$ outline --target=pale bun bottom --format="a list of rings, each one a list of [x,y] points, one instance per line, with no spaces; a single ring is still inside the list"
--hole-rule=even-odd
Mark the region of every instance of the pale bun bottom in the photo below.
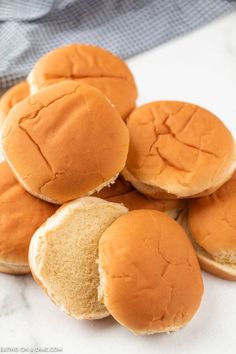
[[[188,193],[185,191],[179,189],[179,191],[173,194],[168,192],[168,190],[149,184],[140,181],[135,179],[131,173],[125,168],[122,172],[124,179],[128,181],[141,193],[153,199],[180,199],[197,198],[207,196],[213,193],[232,177],[235,170],[235,163],[234,162],[221,179],[217,181],[217,183],[209,188],[202,191],[198,193],[189,191]]]
[[[77,319],[99,319],[110,315],[103,303],[98,300],[98,296],[97,289],[99,285],[99,278],[97,258],[98,244],[99,239],[103,232],[108,227],[120,216],[127,212],[126,208],[119,204],[111,203],[95,197],[84,197],[64,205],[37,230],[31,240],[29,250],[29,262],[33,277],[36,281],[45,291],[54,303],[64,312]]]
[[[183,199],[193,198],[197,198],[206,196],[211,194],[214,192],[226,182],[227,181],[225,181],[216,187],[213,187],[203,191],[203,192],[197,194],[186,196],[184,196],[180,194],[171,194],[166,191],[163,189],[150,185],[140,182],[135,181],[131,181],[131,184],[141,193],[145,195],[154,199],[178,199],[185,198]],[[229,179],[231,176],[230,174]]]
[[[103,311],[99,310],[101,311],[98,313],[92,313],[89,315],[81,315],[75,319],[79,320],[97,320],[105,318],[111,315],[109,313],[106,309]],[[31,273],[34,280],[45,292],[52,302],[57,306],[58,306],[57,302],[55,301],[53,297],[51,297],[46,286],[44,284],[39,278],[33,270],[31,268]],[[75,317],[71,314],[69,314],[67,313],[69,315],[73,317]],[[61,310],[66,313],[62,308]]]
[[[134,335],[152,335],[164,333],[170,334],[169,333],[178,331],[179,330],[186,325],[189,321],[188,322],[179,324],[174,326],[162,328],[164,329],[157,331],[133,331],[129,329]],[[124,325],[123,325],[124,327],[126,326]]]
[[[199,262],[200,265],[202,269],[211,274],[223,279],[227,280],[236,281],[236,264],[232,264],[220,263],[211,258],[211,256],[200,247],[198,246],[194,247],[196,251]]]

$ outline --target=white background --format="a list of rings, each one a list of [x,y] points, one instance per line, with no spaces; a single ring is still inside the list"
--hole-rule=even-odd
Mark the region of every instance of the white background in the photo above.
[[[30,347],[36,346],[43,347],[47,346],[63,347],[64,353],[99,354],[153,354],[190,354],[227,353],[231,354],[236,352],[236,283],[224,281],[204,273],[205,292],[201,307],[191,323],[181,330],[175,333],[141,337],[137,337],[118,325],[111,317],[103,320],[95,321],[77,321],[61,313],[29,276],[18,276],[0,275],[0,349],[7,346]],[[171,99],[188,101],[202,105],[212,111],[221,118],[236,136],[236,13],[211,23],[202,29],[129,60],[128,63],[136,78],[139,90],[139,105],[154,100],[162,100]]]

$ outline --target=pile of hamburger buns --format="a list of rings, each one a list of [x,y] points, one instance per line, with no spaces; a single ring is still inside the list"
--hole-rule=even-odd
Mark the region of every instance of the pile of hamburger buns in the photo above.
[[[38,60],[25,82],[19,83],[4,94],[0,102],[1,146],[6,161],[0,164],[0,272],[14,274],[25,274],[31,271],[35,280],[62,311],[78,319],[98,319],[111,315],[122,325],[138,335],[174,331],[187,324],[198,310],[203,293],[203,283],[199,264],[205,270],[217,276],[230,280],[236,280],[236,174],[235,143],[231,134],[222,121],[212,113],[194,104],[174,101],[155,101],[136,108],[137,88],[132,73],[123,61],[108,51],[91,45],[75,44],[51,51]]]

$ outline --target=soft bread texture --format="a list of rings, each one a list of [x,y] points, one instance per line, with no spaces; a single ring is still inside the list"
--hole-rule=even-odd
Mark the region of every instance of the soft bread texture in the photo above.
[[[174,219],[178,217],[179,213],[183,210],[185,206],[185,201],[178,199],[153,199],[139,193],[130,183],[126,181],[120,176],[119,176],[114,183],[109,186],[104,188],[99,192],[94,194],[93,196],[117,203],[121,203],[127,207],[130,211],[140,209],[149,209],[158,210],[166,213]]]
[[[135,109],[127,119],[127,124],[130,134],[130,147],[126,166],[123,172],[124,177],[143,193],[155,198],[179,198],[196,197],[209,194],[219,187],[231,177],[235,169],[235,144],[232,135],[220,120],[214,115],[203,108],[189,103],[170,101],[159,101],[150,103]]]
[[[132,185],[143,194],[153,199],[158,199],[156,200],[162,199],[169,200],[180,199],[180,197],[174,194],[169,193],[165,191],[165,190],[158,187],[151,186],[141,182],[138,182],[134,180],[132,180]],[[218,186],[207,189],[203,192],[197,194],[191,195],[191,198],[197,198],[208,195],[212,193],[220,187]],[[190,197],[181,197],[185,199]]]
[[[236,173],[234,173],[233,177],[219,189],[210,196],[189,201],[188,210],[188,226],[193,239],[205,252],[213,260],[234,270],[235,276],[236,279]]]
[[[228,264],[226,263],[224,264],[216,262],[215,260],[211,258],[211,256],[200,247],[197,246],[195,249],[196,249],[197,255],[201,268],[207,272],[218,277],[223,279],[232,281],[236,281],[236,265],[232,264]]]
[[[213,275],[223,279],[228,280],[235,281],[236,279],[236,264],[230,263],[220,263],[215,260],[210,254],[195,241],[189,227],[187,219],[187,210],[183,210],[179,215],[177,221],[183,226],[191,241],[196,252],[199,262],[200,265],[203,270]],[[198,222],[201,223],[201,221]]]
[[[195,241],[203,248],[217,261],[223,263],[236,263],[236,173],[234,173],[233,177],[212,195],[194,200],[190,200],[188,204],[188,222],[191,233]]]
[[[123,168],[127,158],[129,139],[127,127],[117,112],[111,105],[107,99],[99,90],[87,85],[82,85],[74,81],[64,81],[51,86],[24,100],[11,110],[3,128],[2,142],[4,154],[17,178],[27,191],[40,198],[55,203],[62,204],[66,202],[92,193],[113,182],[117,175]]]
[[[199,265],[190,241],[180,225],[163,213],[151,210],[139,210],[129,212],[116,220],[102,235],[99,242],[99,267],[101,283],[99,290],[100,296],[111,315],[120,323],[136,334],[150,334],[177,330],[191,320],[199,306],[203,292],[203,284]]]
[[[16,85],[11,88],[6,92],[4,94],[0,99],[0,127],[2,126],[9,112],[17,103],[21,101],[25,98],[29,96],[30,92],[29,87],[27,81],[22,81]]]
[[[137,88],[133,77],[127,65],[122,60],[111,53],[101,48],[94,46],[82,44],[74,44],[64,47],[55,49],[38,60],[28,78],[31,89],[31,93],[34,93],[46,86],[62,80],[75,80],[81,83],[92,85],[103,92],[115,106],[122,117],[125,119],[135,106],[135,102],[137,97]]]
[[[120,216],[128,211],[121,205],[107,202],[97,198],[91,197],[85,197],[64,205],[58,210],[56,214],[47,221],[34,235],[30,245],[29,260],[32,273],[37,282],[42,286],[54,303],[60,307],[62,311],[78,319],[98,319],[110,315],[105,307],[98,299],[97,289],[99,284],[99,278],[97,258],[98,256],[98,242],[101,235],[108,226]]]
[[[38,227],[42,224],[56,211],[57,207],[36,198],[27,193],[17,181],[6,162],[0,164],[0,272],[15,274],[24,274],[30,272],[28,261],[28,249],[31,238]]]

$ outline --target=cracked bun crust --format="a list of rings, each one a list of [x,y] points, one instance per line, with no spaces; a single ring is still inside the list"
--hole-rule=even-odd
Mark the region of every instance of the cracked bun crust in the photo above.
[[[102,234],[99,243],[100,296],[108,310],[115,319],[130,330],[138,334],[150,334],[164,332],[175,331],[190,321],[200,305],[203,289],[203,284],[199,265],[194,250],[182,227],[169,217],[161,212],[150,210],[140,210],[127,213],[119,218]]]
[[[122,60],[111,53],[101,48],[95,46],[80,44],[75,44],[64,47],[55,49],[38,60],[28,78],[31,89],[31,93],[35,93],[42,88],[56,82],[68,79],[91,85],[102,91],[116,107],[122,118],[126,118],[130,112],[134,109],[137,96],[137,88],[133,77],[127,65]]]
[[[0,164],[0,272],[15,274],[22,274],[29,273],[30,271],[28,263],[28,249],[31,238],[38,227],[39,227],[56,211],[57,207],[32,196],[22,188],[22,186],[18,183],[6,162]]]
[[[233,177],[219,189],[210,196],[189,201],[188,215],[187,217],[189,230],[192,238],[199,247],[202,260],[203,258],[203,252],[208,260],[209,268],[205,265],[204,269],[214,274],[212,267],[218,269],[223,267],[226,272],[228,267],[228,275],[234,275],[234,280],[236,280],[236,173],[234,173]]]
[[[98,319],[110,315],[102,302],[98,300],[99,273],[97,260],[98,256],[98,242],[101,235],[117,218],[127,212],[126,208],[120,204],[110,203],[94,197],[85,197],[66,204],[59,209],[55,215],[48,219],[46,223],[36,231],[31,241],[29,253],[29,261],[32,273],[35,279],[43,288],[55,304],[64,312],[78,319]]]
[[[161,101],[147,104],[138,108],[131,113],[127,120],[127,124],[130,134],[130,145],[126,167],[123,172],[124,177],[134,185],[141,192],[154,198],[182,198],[195,197],[212,193],[232,176],[235,168],[235,144],[232,135],[220,120],[210,112],[198,106],[188,103],[169,101]]]
[[[29,96],[29,86],[27,82],[28,81],[22,81],[16,85],[11,88],[6,92],[4,94],[0,99],[0,127],[1,127],[7,116],[9,112],[17,103],[21,101],[25,98]]]
[[[103,94],[98,90],[88,85],[82,85],[74,81],[64,81],[53,85],[24,100],[12,109],[4,125],[2,138],[3,152],[13,171],[22,185],[33,195],[51,202],[61,204],[81,196],[90,194],[113,181],[124,166],[126,161],[129,141],[128,129],[117,112]]]
[[[119,176],[114,183],[109,186],[104,188],[99,192],[94,194],[93,196],[117,203],[121,203],[127,207],[130,211],[134,210],[143,209],[149,209],[158,210],[166,213],[174,219],[178,216],[182,209],[184,209],[185,205],[184,201],[179,199],[153,199],[138,192],[130,183],[126,181],[120,176]]]

